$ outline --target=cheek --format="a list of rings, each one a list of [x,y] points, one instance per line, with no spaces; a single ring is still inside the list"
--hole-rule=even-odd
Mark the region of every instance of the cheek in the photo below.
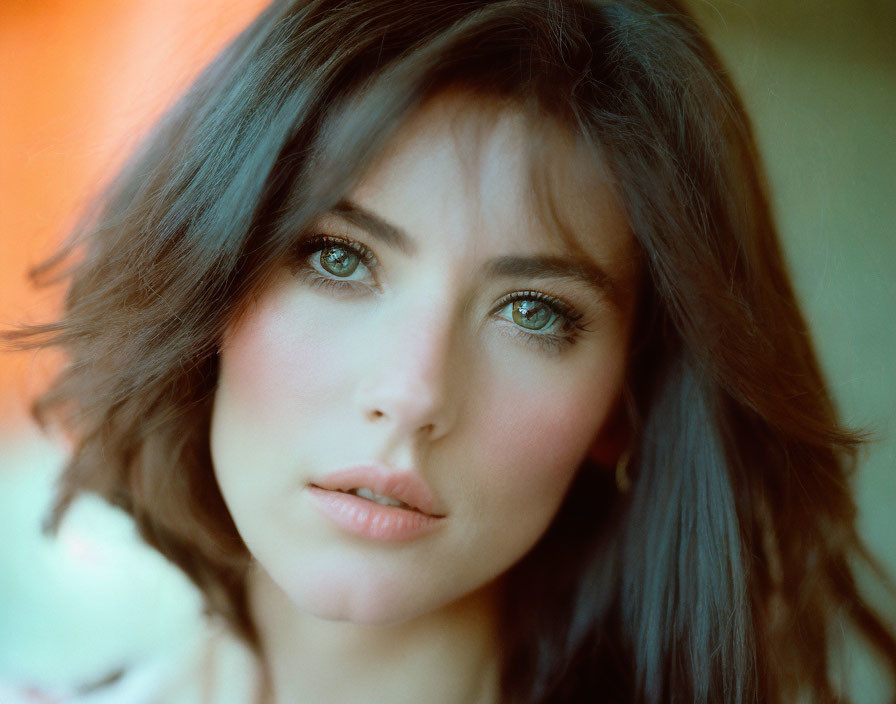
[[[321,411],[333,396],[334,371],[344,367],[339,345],[331,344],[328,337],[315,331],[324,329],[323,321],[307,314],[313,309],[284,286],[280,295],[275,288],[250,307],[239,321],[225,332],[219,358],[218,381],[211,418],[210,446],[215,474],[231,511],[263,506],[269,490],[285,491],[296,481],[295,472],[308,436],[317,432],[326,419]],[[266,469],[264,473],[246,471],[262,467]]]
[[[261,426],[272,429],[288,421],[292,424],[296,416],[327,398],[333,372],[345,364],[341,357],[350,346],[327,343],[323,322],[307,315],[310,307],[272,293],[254,305],[239,322],[225,333],[220,359],[219,380],[216,403],[239,415],[244,427]],[[305,315],[297,314],[296,307]]]
[[[606,374],[587,377],[591,383],[560,383],[527,388],[522,388],[508,379],[490,389],[485,417],[492,419],[485,426],[483,439],[485,467],[489,467],[489,490],[517,511],[523,508],[544,518],[547,513],[552,516],[605,420],[618,393],[617,374]]]

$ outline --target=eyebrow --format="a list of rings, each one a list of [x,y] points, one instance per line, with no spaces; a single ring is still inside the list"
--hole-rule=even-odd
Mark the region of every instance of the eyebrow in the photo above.
[[[416,248],[408,234],[403,229],[388,222],[379,216],[363,208],[349,200],[342,200],[333,207],[332,213],[339,216],[366,231],[389,246],[399,250],[408,255],[412,255],[416,252]]]
[[[527,256],[503,256],[490,261],[485,270],[490,277],[524,277],[571,281],[586,284],[599,294],[613,299],[618,292],[618,284],[603,268],[594,261],[545,255]],[[409,255],[415,254],[417,248],[406,231],[349,200],[342,200],[332,209],[332,213],[361,228],[382,242]]]
[[[575,260],[559,257],[535,255],[526,257],[512,256],[501,257],[489,263],[486,270],[491,276],[545,278],[583,283],[595,290],[598,294],[613,298],[617,290],[616,282],[595,262]]]

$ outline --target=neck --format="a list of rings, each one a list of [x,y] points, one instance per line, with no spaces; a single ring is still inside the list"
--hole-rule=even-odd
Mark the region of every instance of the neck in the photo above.
[[[433,704],[486,704],[498,701],[499,653],[495,615],[495,588],[483,590],[431,613],[391,626],[363,626],[351,623],[323,620],[298,609],[264,571],[256,568],[250,577],[249,594],[252,612],[259,631],[272,704],[300,701],[347,704],[386,700],[393,704],[427,701]]]

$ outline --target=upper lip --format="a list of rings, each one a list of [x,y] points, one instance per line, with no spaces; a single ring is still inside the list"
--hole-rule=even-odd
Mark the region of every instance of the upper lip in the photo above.
[[[380,462],[365,462],[365,463],[335,471],[313,481],[312,485],[323,489],[337,491],[348,491],[361,488],[367,488],[377,494],[398,500],[423,513],[433,516],[439,516],[432,491],[421,477],[413,471],[401,471]]]

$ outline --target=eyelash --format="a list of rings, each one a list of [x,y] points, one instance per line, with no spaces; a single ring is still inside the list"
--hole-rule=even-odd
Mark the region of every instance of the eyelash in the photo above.
[[[491,311],[490,315],[495,315],[516,301],[537,301],[545,305],[553,315],[559,316],[551,325],[558,323],[561,331],[557,333],[537,333],[528,331],[504,317],[499,318],[511,324],[507,326],[513,336],[550,354],[555,354],[574,344],[580,330],[585,329],[579,324],[583,317],[572,305],[560,299],[540,291],[526,290],[509,293],[501,297]],[[378,265],[378,259],[365,244],[346,238],[320,234],[303,238],[292,247],[292,275],[301,275],[306,283],[314,289],[334,291],[342,293],[356,291],[360,288],[370,288],[369,284],[359,284],[357,280],[351,280],[326,277],[312,267],[309,260],[312,255],[332,246],[340,246],[357,256],[362,264],[372,273]]]
[[[493,315],[516,301],[537,301],[547,306],[551,313],[557,316],[557,322],[560,329],[560,333],[541,333],[529,332],[506,318],[500,318],[510,323],[509,327],[512,334],[527,343],[533,344],[550,353],[556,353],[571,346],[576,341],[579,331],[583,329],[580,323],[583,317],[573,306],[560,299],[539,291],[527,290],[510,293],[501,297],[492,310]]]
[[[293,246],[292,255],[293,259],[292,270],[293,275],[302,275],[304,279],[312,288],[342,292],[358,291],[359,286],[357,280],[330,278],[322,275],[309,264],[308,260],[311,255],[319,252],[329,247],[340,246],[358,257],[361,263],[371,272],[378,266],[378,262],[372,251],[362,243],[345,238],[328,235],[312,235],[298,242]]]

